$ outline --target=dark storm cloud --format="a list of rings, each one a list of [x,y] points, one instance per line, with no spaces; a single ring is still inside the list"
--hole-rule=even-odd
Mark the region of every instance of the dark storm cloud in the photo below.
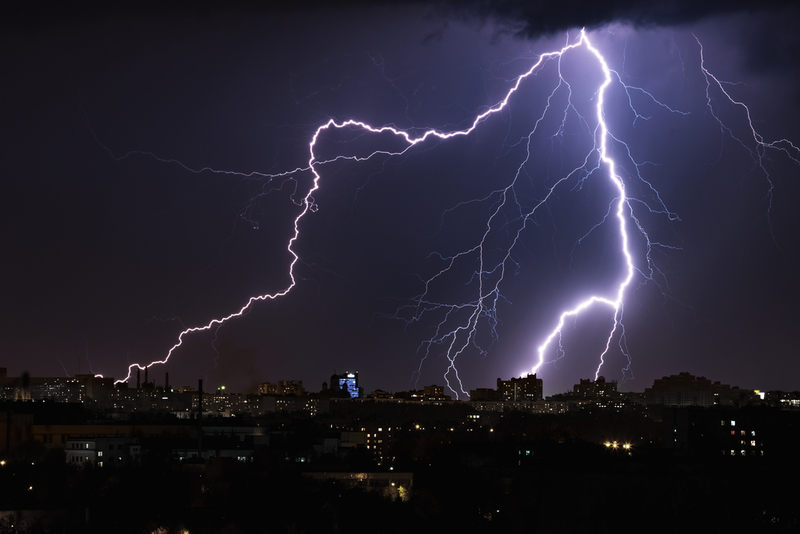
[[[763,0],[757,3],[750,0],[613,0],[596,1],[586,0],[385,0],[377,2],[373,0],[280,0],[267,1],[236,0],[225,2],[82,2],[78,4],[48,1],[11,3],[1,9],[7,16],[30,17],[60,22],[65,20],[126,15],[164,15],[212,17],[221,13],[242,12],[258,13],[305,12],[312,10],[357,9],[381,5],[387,7],[414,6],[426,6],[438,11],[440,15],[460,14],[469,17],[477,16],[521,25],[517,30],[523,35],[533,36],[578,27],[598,27],[613,22],[620,22],[637,26],[672,25],[693,22],[712,15],[770,10],[795,4],[790,0]]]
[[[473,2],[452,2],[453,7],[467,11],[474,11],[482,16],[521,23],[520,34],[532,36],[578,27],[596,28],[613,22],[624,23],[639,27],[662,25],[674,25],[692,22],[711,16],[746,11],[765,10],[793,4],[785,0],[769,0],[757,3],[747,0],[715,0],[698,2],[694,0],[613,0],[599,1],[577,0],[559,1],[537,0],[505,0],[479,1]]]

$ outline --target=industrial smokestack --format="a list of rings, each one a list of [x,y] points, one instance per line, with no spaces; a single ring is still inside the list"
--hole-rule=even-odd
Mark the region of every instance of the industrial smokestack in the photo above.
[[[145,382],[145,387],[147,387],[148,381],[148,367],[145,367],[145,377],[144,384]]]
[[[140,389],[141,386],[140,375],[141,370],[137,368],[137,384],[136,389]]]

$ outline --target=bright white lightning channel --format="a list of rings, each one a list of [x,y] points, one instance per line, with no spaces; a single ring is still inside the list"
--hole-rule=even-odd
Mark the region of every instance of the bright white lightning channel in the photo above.
[[[492,335],[496,336],[496,305],[501,296],[499,287],[515,246],[532,218],[548,201],[559,186],[579,174],[585,179],[591,174],[604,168],[617,193],[612,209],[619,224],[619,253],[624,260],[625,272],[623,280],[605,294],[589,295],[571,309],[562,312],[556,325],[538,348],[534,364],[529,371],[522,371],[522,375],[536,373],[545,362],[546,353],[558,337],[558,351],[563,352],[560,337],[566,320],[597,304],[609,307],[613,321],[595,373],[596,380],[615,336],[619,335],[619,348],[629,362],[624,371],[629,371],[631,360],[626,348],[622,318],[624,296],[637,270],[648,280],[653,280],[654,267],[650,259],[650,250],[654,245],[634,215],[622,178],[617,173],[617,164],[609,154],[609,131],[604,117],[606,89],[616,77],[628,96],[628,102],[636,118],[648,119],[634,111],[630,96],[632,90],[640,91],[669,112],[684,114],[657,101],[646,91],[624,85],[617,73],[609,68],[603,56],[591,43],[585,31],[581,31],[578,40],[556,52],[543,55],[531,69],[517,79],[515,90],[523,79],[537,72],[547,60],[558,61],[559,83],[549,96],[544,110],[528,136],[528,155],[519,166],[512,182],[505,188],[499,191],[500,197],[487,221],[486,230],[479,244],[474,248],[445,259],[449,262],[444,269],[425,282],[425,291],[414,299],[416,310],[413,321],[432,309],[444,309],[448,312],[433,337],[424,342],[420,348],[423,355],[417,377],[421,374],[422,363],[428,357],[433,346],[445,344],[449,366],[445,374],[447,385],[458,396],[457,388],[466,395],[456,365],[457,359],[471,344],[481,350],[476,341],[478,322],[483,318],[488,320],[492,326]],[[594,142],[580,165],[556,181],[533,207],[521,217],[521,222],[503,258],[497,265],[487,268],[484,264],[484,244],[491,230],[494,220],[505,206],[530,155],[531,138],[550,109],[551,100],[559,89],[566,87],[571,97],[572,88],[561,74],[561,59],[568,51],[584,46],[596,60],[603,74],[602,82],[597,86],[595,110],[597,124],[592,133]],[[478,277],[479,292],[477,298],[468,304],[448,306],[440,303],[432,303],[427,299],[428,287],[435,280],[450,270],[460,257],[476,252],[480,262]],[[629,249],[628,222],[634,222],[645,242],[646,253],[644,270],[636,268]],[[637,170],[637,177],[653,191],[658,204],[657,209],[648,209],[667,215],[670,220],[678,220],[677,216],[668,210],[658,194],[638,172],[639,165],[634,161],[626,144],[616,138]],[[471,310],[468,319],[455,329],[447,328],[446,324],[451,312],[458,312],[465,309]],[[577,111],[569,99],[558,133],[562,133],[569,110]],[[484,274],[497,273],[494,283],[484,283]],[[451,372],[457,385],[449,381]],[[501,104],[506,105],[510,92]],[[591,230],[607,220],[607,216]],[[587,124],[584,118],[578,115],[583,124]]]
[[[509,106],[509,101],[526,79],[535,75],[550,61],[558,61],[559,82],[548,98],[546,107],[527,136],[528,146],[527,156],[519,166],[511,184],[495,193],[502,199],[494,204],[482,238],[474,247],[444,259],[446,266],[424,282],[424,290],[400,310],[412,309],[412,323],[432,310],[445,310],[445,318],[439,323],[433,336],[420,345],[420,371],[433,346],[444,346],[449,364],[443,378],[458,398],[460,392],[466,395],[456,364],[458,357],[472,345],[477,347],[476,339],[479,321],[488,318],[494,337],[497,322],[496,307],[501,296],[499,287],[509,262],[513,263],[512,252],[527,224],[561,184],[579,175],[584,179],[596,171],[604,172],[617,192],[608,213],[590,232],[613,215],[618,223],[619,241],[615,246],[624,263],[624,278],[604,292],[587,296],[575,306],[561,313],[555,326],[538,347],[529,373],[536,373],[546,361],[548,353],[556,343],[561,354],[561,336],[565,321],[596,305],[606,307],[613,319],[595,374],[596,379],[615,338],[629,364],[622,372],[629,371],[631,359],[626,348],[623,314],[624,298],[637,272],[650,282],[657,271],[650,258],[650,249],[663,244],[652,242],[635,215],[623,180],[617,171],[618,163],[610,156],[609,144],[612,140],[620,145],[627,158],[637,170],[634,176],[652,192],[657,206],[653,207],[638,199],[651,212],[665,215],[671,220],[679,219],[665,205],[658,193],[638,172],[640,164],[635,161],[626,144],[611,134],[605,120],[605,90],[616,80],[628,95],[628,102],[636,117],[647,119],[634,110],[630,97],[632,91],[640,92],[670,113],[686,113],[669,108],[644,90],[625,85],[618,73],[610,68],[602,55],[591,43],[583,29],[577,40],[558,50],[542,54],[529,70],[517,77],[503,99],[476,116],[467,128],[448,132],[434,129],[405,131],[391,126],[373,126],[357,120],[329,120],[316,129],[308,144],[309,159],[305,166],[275,174],[222,171],[208,168],[193,170],[178,161],[158,159],[178,164],[192,172],[210,172],[248,177],[259,176],[269,184],[275,182],[296,181],[299,175],[311,173],[311,187],[302,198],[293,198],[301,209],[294,220],[292,233],[286,248],[291,257],[288,270],[290,283],[280,291],[251,297],[237,310],[225,316],[210,320],[207,324],[184,329],[164,358],[145,364],[130,364],[126,377],[116,382],[128,382],[134,370],[167,363],[189,334],[215,329],[230,320],[243,315],[257,302],[277,299],[288,294],[296,286],[295,268],[300,260],[294,246],[300,238],[300,221],[317,208],[314,197],[322,179],[321,169],[327,164],[345,160],[359,162],[378,157],[400,156],[430,138],[446,139],[469,135],[485,120]],[[551,98],[564,86],[571,96],[571,87],[561,74],[561,59],[568,51],[584,47],[596,60],[604,78],[596,89],[595,120],[592,146],[579,166],[557,180],[528,212],[521,215],[521,221],[502,259],[493,266],[485,265],[484,246],[493,224],[513,192],[514,186],[530,156],[531,139],[550,108]],[[325,160],[317,159],[316,150],[319,139],[326,131],[354,129],[375,134],[393,134],[405,144],[401,150],[377,150],[365,156],[341,155]],[[455,262],[470,255],[476,255],[480,266],[475,276],[478,281],[478,295],[465,304],[445,304],[428,299],[429,287],[453,268]],[[636,265],[629,250],[628,224],[633,224],[645,243],[645,252],[642,266]],[[798,151],[786,140],[768,144],[753,130],[759,148],[757,155],[768,148]],[[468,317],[455,327],[448,323],[452,316],[466,309]],[[569,109],[578,114],[570,100],[566,108],[559,132],[563,129]],[[706,81],[720,83],[701,65]],[[734,100],[723,90],[723,94],[733,103],[744,106]],[[271,185],[264,194],[279,187]],[[492,283],[488,274],[496,275]],[[589,124],[579,116],[584,125]]]
[[[610,331],[595,374],[596,381],[617,329],[620,325],[624,295],[634,276],[634,265],[628,245],[628,235],[625,222],[633,216],[633,211],[628,202],[623,181],[617,174],[615,161],[608,155],[608,129],[604,116],[604,101],[606,88],[612,81],[612,73],[602,55],[590,43],[584,32],[581,32],[581,41],[596,58],[603,71],[604,80],[597,92],[596,117],[598,123],[596,135],[600,160],[606,164],[608,177],[618,191],[618,197],[616,201],[616,216],[619,222],[620,251],[624,258],[626,269],[626,276],[612,294],[613,298],[594,295],[589,296],[575,307],[562,313],[556,326],[537,349],[538,358],[529,373],[534,374],[544,363],[546,350],[561,333],[566,319],[579,313],[597,303],[607,305],[613,312],[613,325]],[[643,233],[649,245],[649,238]],[[623,350],[630,361],[629,355]]]

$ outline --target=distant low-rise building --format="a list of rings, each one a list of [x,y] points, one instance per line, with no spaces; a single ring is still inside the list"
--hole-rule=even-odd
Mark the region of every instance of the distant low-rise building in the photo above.
[[[93,437],[89,438],[78,438],[66,440],[65,459],[67,464],[76,466],[91,465],[99,467],[126,466],[139,461],[141,454],[141,446],[137,437]]]
[[[500,400],[500,395],[498,391],[494,389],[490,388],[478,388],[470,391],[470,401],[496,401]]]
[[[786,410],[800,410],[800,392],[796,391],[790,392],[776,391],[765,392],[764,399],[770,405]]]

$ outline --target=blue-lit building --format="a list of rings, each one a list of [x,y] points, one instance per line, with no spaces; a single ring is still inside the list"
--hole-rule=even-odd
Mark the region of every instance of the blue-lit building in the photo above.
[[[358,385],[358,372],[345,371],[347,372],[339,375],[335,374],[331,376],[331,385],[343,392],[346,392],[350,398],[363,398],[363,390]]]

